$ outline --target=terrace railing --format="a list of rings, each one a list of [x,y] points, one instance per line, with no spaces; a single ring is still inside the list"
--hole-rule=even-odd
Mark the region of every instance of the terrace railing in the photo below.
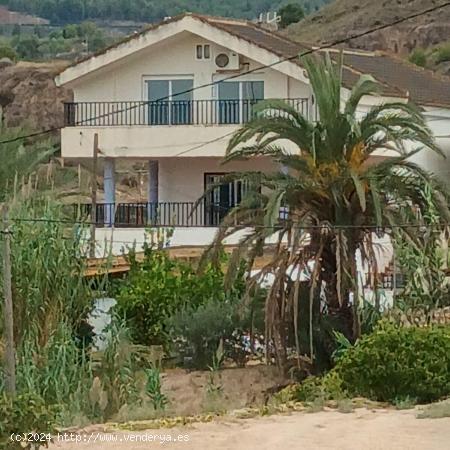
[[[261,100],[189,100],[187,101],[131,101],[109,102],[87,102],[65,103],[65,126],[69,127],[80,126],[134,126],[189,125],[215,125],[238,124],[246,123],[255,116],[255,107]],[[310,100],[306,98],[281,99],[285,101],[293,108],[307,117],[310,117]],[[268,112],[272,116],[280,116],[279,111],[275,110]]]
[[[128,203],[106,204],[97,204],[96,211],[96,225],[100,227],[109,226],[113,224],[117,227],[127,227],[134,228],[155,226],[156,227],[211,227],[218,226],[228,209],[221,205],[202,202],[197,205],[193,202],[159,202],[157,203]],[[92,206],[91,204],[72,205],[75,218],[89,220],[91,216]]]
[[[97,204],[96,211],[96,226],[101,227],[113,225],[120,228],[170,227],[215,227],[219,226],[231,207],[227,205],[203,201],[197,204],[193,202],[181,202],[135,203]],[[72,213],[75,219],[89,222],[91,217],[92,204],[78,204],[72,206]],[[280,220],[286,220],[288,216],[288,209],[280,207]]]

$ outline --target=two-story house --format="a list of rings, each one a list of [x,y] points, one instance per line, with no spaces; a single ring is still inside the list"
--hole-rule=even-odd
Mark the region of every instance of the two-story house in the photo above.
[[[283,170],[264,157],[225,165],[221,164],[230,136],[252,116],[254,106],[262,99],[283,99],[313,119],[315,113],[314,100],[306,74],[297,55],[311,48],[248,21],[211,17],[188,13],[161,22],[67,68],[57,78],[57,84],[72,88],[75,102],[65,105],[66,125],[62,132],[62,158],[74,161],[87,161],[93,158],[94,135],[98,135],[99,159],[104,175],[105,204],[100,207],[98,215],[105,224],[120,227],[155,225],[175,227],[174,243],[203,244],[212,238],[214,230],[227,210],[238,202],[245,192],[245,187],[239,183],[224,185],[213,190],[208,198],[193,212],[194,203],[212,183],[217,183],[225,173],[252,170],[264,171]],[[381,54],[346,50],[343,71],[343,100],[362,73],[371,74],[380,85],[380,95],[363,99],[363,110],[381,102],[412,100],[421,105],[444,150],[450,150],[450,82],[422,69]],[[122,161],[145,161],[148,165],[148,201],[139,205],[115,204],[115,165]],[[446,172],[445,163],[428,157],[420,163],[442,175]]]

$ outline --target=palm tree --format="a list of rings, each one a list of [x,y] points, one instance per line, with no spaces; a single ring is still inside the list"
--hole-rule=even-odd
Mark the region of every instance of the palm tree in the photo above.
[[[313,358],[312,313],[322,298],[329,313],[345,318],[354,337],[358,336],[357,301],[351,301],[351,293],[357,293],[356,252],[360,251],[366,261],[375,261],[372,241],[374,232],[385,229],[406,234],[415,233],[418,217],[425,217],[430,198],[424,194],[424,186],[429,185],[434,206],[442,217],[448,218],[445,190],[432,176],[408,158],[422,148],[441,153],[420,111],[414,105],[397,102],[375,106],[364,116],[358,113],[361,99],[376,92],[378,84],[369,76],[362,76],[353,88],[347,101],[342,101],[341,63],[333,62],[328,55],[324,58],[306,58],[303,62],[313,89],[319,120],[313,122],[283,101],[267,101],[260,105],[253,120],[237,131],[230,141],[225,162],[264,156],[270,158],[285,170],[267,174],[249,172],[230,176],[255,187],[226,217],[212,245],[204,255],[209,257],[217,255],[224,239],[242,227],[250,229],[235,250],[229,265],[229,278],[232,279],[238,261],[245,257],[251,267],[255,257],[263,251],[265,239],[276,236],[276,248],[266,266],[256,275],[249,279],[249,292],[268,273],[274,278],[266,298],[266,334],[273,340],[278,361],[282,364],[285,360],[286,324],[292,322],[297,336],[298,299],[303,273],[309,274],[309,332],[311,358]],[[287,140],[298,150],[290,153],[281,143]],[[392,156],[385,158],[373,158],[384,151]],[[280,210],[288,211],[284,218]]]

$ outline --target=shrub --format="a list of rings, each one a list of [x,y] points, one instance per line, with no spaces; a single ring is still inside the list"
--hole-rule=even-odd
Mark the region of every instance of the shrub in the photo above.
[[[420,67],[425,67],[427,63],[427,56],[424,50],[422,49],[416,49],[410,54],[409,59],[409,61],[414,64]]]
[[[225,292],[223,273],[218,269],[209,267],[201,274],[196,273],[190,265],[171,259],[164,251],[154,250],[147,246],[144,251],[144,261],[139,264],[131,254],[131,270],[128,277],[119,284],[117,295],[117,310],[120,316],[126,318],[131,331],[134,342],[146,345],[155,344],[166,345],[170,342],[167,323],[169,318],[185,308],[195,309],[211,300],[223,301],[230,295],[240,296],[244,286],[237,286],[229,293]]]
[[[389,324],[383,323],[373,334],[363,337],[354,347],[349,349],[339,360],[334,370],[342,381],[342,386],[352,395],[362,396],[381,401],[397,402],[401,399],[414,398],[421,402],[427,402],[435,400],[450,394],[450,328],[437,327],[423,328],[410,327],[404,328]]]
[[[312,376],[307,378],[294,390],[292,398],[298,401],[307,402],[311,402],[319,398],[326,400],[339,400],[347,397],[348,395],[343,386],[342,380],[336,371],[331,371],[322,377],[318,377]]]
[[[172,318],[169,322],[172,327],[174,336],[180,336],[182,340],[180,347],[181,352],[192,357],[192,366],[199,368],[204,368],[210,365],[220,341],[230,338],[235,328],[234,313],[235,309],[229,301],[219,301],[213,300],[196,308],[187,308],[182,311]]]
[[[450,44],[446,44],[438,48],[435,54],[435,60],[437,64],[450,61]]]
[[[0,59],[3,58],[8,58],[13,61],[14,61],[17,59],[17,55],[13,48],[7,45],[1,45],[0,43]]]
[[[51,437],[56,431],[55,425],[58,412],[58,408],[54,406],[50,407],[46,405],[44,400],[39,396],[35,394],[23,394],[13,398],[5,396],[0,396],[0,410],[2,413],[0,419],[0,450],[25,449],[36,449],[40,447],[47,447]],[[34,433],[29,436],[30,442],[15,442],[11,440],[11,435],[15,434],[22,437],[27,433]]]
[[[283,29],[289,25],[293,23],[297,23],[305,17],[305,13],[301,5],[295,3],[291,3],[286,5],[279,9],[278,14],[281,18],[279,23],[279,27]]]

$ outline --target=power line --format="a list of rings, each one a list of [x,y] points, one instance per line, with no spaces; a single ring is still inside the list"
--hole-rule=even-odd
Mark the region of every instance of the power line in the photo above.
[[[386,24],[380,25],[360,33],[355,33],[345,38],[339,39],[327,44],[312,48],[299,54],[294,55],[280,59],[270,64],[259,66],[242,73],[231,75],[221,80],[215,81],[194,87],[176,94],[179,95],[190,93],[196,90],[216,85],[225,81],[241,77],[260,70],[273,67],[279,64],[297,59],[314,53],[333,48],[334,47],[385,29],[395,26],[410,20],[442,9],[450,5],[450,1],[437,6],[431,7],[416,13],[414,13]],[[8,140],[0,141],[0,145],[12,143],[21,140],[51,133],[60,130],[65,127],[59,126],[22,136],[18,136]],[[92,118],[88,119],[90,121],[116,114],[122,111],[116,111]],[[153,101],[160,102],[171,98],[169,95]],[[138,107],[137,105],[125,110],[126,111]],[[151,102],[148,101],[143,103],[144,105]]]
[[[219,141],[235,133],[235,130],[232,131],[227,133],[219,137],[192,147],[186,150],[182,151],[175,155],[174,156],[174,157],[178,157],[191,152],[199,149],[206,146],[206,145],[214,143]]]
[[[443,4],[429,8],[420,12],[412,14],[403,18],[398,19],[390,23],[378,26],[361,33],[356,33],[348,37],[337,40],[331,43],[322,45],[291,56],[283,58],[270,64],[258,66],[245,72],[228,76],[221,80],[214,81],[190,88],[176,94],[181,95],[193,92],[199,89],[214,86],[223,82],[241,77],[264,69],[273,67],[279,64],[301,58],[310,54],[332,48],[336,46],[350,41],[399,24],[404,22],[438,10],[450,5],[450,1]],[[86,121],[96,120],[98,118],[108,117],[109,115],[131,110],[139,107],[140,105],[119,110],[113,113],[107,113],[89,120]],[[156,100],[150,102],[152,103],[170,99],[169,95]],[[142,103],[144,105],[149,104],[150,100]]]
[[[436,224],[406,223],[398,224],[370,225],[361,225],[347,224],[343,225],[333,224],[310,225],[289,227],[290,229],[305,230],[303,231],[314,230],[328,230],[361,229],[367,230],[398,229],[418,228],[421,229],[434,229],[450,225],[450,223],[443,222]],[[234,226],[219,224],[215,226],[203,227],[205,226],[187,226],[143,224],[142,228],[156,229],[160,228],[164,228],[168,229],[173,228],[215,228],[237,229],[235,230],[253,228],[258,229],[281,230],[285,227],[281,225],[270,226],[258,224],[247,224]],[[8,220],[13,222],[34,223],[48,223],[74,225],[89,225],[93,223],[89,221],[62,219],[30,218],[13,217]],[[115,230],[118,228],[105,226],[105,229]],[[100,223],[96,223],[98,226]]]

